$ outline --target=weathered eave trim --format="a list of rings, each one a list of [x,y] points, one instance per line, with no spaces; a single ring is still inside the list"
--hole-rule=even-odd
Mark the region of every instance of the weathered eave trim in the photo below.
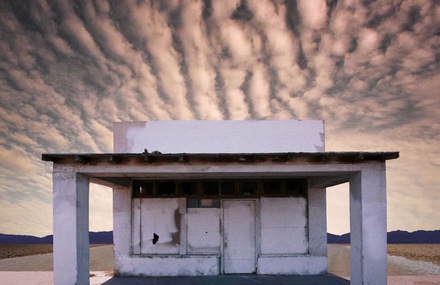
[[[315,153],[293,152],[291,153],[231,153],[199,154],[179,153],[173,154],[148,154],[142,153],[138,154],[132,153],[80,153],[74,154],[52,153],[42,154],[42,161],[50,161],[59,164],[65,164],[90,165],[106,163],[117,164],[144,163],[150,164],[159,163],[182,163],[182,164],[194,162],[199,163],[259,163],[272,162],[276,163],[301,161],[309,163],[325,164],[328,163],[361,163],[367,161],[384,161],[399,158],[399,152],[319,152]]]

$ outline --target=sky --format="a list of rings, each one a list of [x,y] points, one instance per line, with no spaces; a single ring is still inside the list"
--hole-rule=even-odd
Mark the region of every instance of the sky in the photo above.
[[[327,151],[400,151],[400,159],[387,161],[388,230],[440,230],[440,93],[440,2],[433,0],[326,0],[285,1],[275,0],[202,0],[135,1],[1,0],[0,5],[0,233],[46,236],[52,233],[52,192],[51,163],[41,161],[41,153],[92,153],[112,152],[112,122],[164,120],[255,120],[316,119],[325,121]],[[90,231],[112,230],[112,197],[109,188],[92,185],[90,197],[91,205]],[[328,232],[341,234],[349,231],[348,214],[348,191],[346,186],[328,188]]]

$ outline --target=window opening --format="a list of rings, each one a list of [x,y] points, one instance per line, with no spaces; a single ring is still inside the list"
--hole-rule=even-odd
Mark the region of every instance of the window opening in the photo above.
[[[220,200],[216,199],[200,199],[199,206],[200,204],[200,208],[219,208],[220,206]]]
[[[157,186],[157,195],[160,196],[174,196],[176,193],[176,186],[175,182],[168,181],[166,182],[159,182]]]
[[[188,198],[187,201],[187,208],[199,208],[199,199],[192,198]]]
[[[226,196],[233,196],[236,194],[235,189],[235,182],[231,181],[224,181],[220,182],[220,189],[221,195]]]
[[[202,191],[203,195],[219,195],[219,182],[217,181],[203,181],[202,184]]]
[[[183,181],[185,182],[181,182],[180,187],[181,185],[181,194],[185,196],[196,195],[198,194],[197,187],[197,182],[193,181]]]
[[[185,180],[134,180],[132,186],[133,198],[166,197],[183,197],[199,199],[212,199],[242,197],[256,197],[260,196],[273,197],[287,196],[288,197],[306,197],[308,185],[306,179],[257,179],[253,180],[249,179],[225,180],[215,179]]]
[[[307,181],[303,179],[301,180],[286,180],[285,183],[285,189],[286,193],[288,196],[297,197],[301,197],[306,195],[307,183]]]
[[[134,197],[138,198],[145,197],[150,197],[154,195],[154,182],[136,181],[134,181],[133,186],[133,193]]]
[[[258,195],[259,191],[258,190],[258,182],[256,181],[242,181],[240,182],[239,183],[239,191],[240,195],[251,196],[253,196]]]
[[[202,199],[188,198],[187,201],[187,208],[220,208],[220,200],[218,199]]]
[[[276,180],[272,180],[270,181],[265,181],[264,184],[264,193],[265,195],[274,196],[278,196],[282,195],[282,193],[281,182]]]

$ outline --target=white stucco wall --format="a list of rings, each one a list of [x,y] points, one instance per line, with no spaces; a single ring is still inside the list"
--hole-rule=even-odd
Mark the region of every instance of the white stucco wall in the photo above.
[[[295,256],[277,257],[263,256],[258,259],[258,274],[285,274],[308,275],[314,275],[326,273],[327,263],[327,258],[320,256]]]
[[[139,255],[141,256],[123,256],[119,259],[121,264],[118,268],[118,275],[123,276],[203,276],[218,275],[220,274],[219,261],[219,257],[213,256],[206,256],[202,255],[185,257],[187,256],[167,256],[147,257]]]
[[[324,151],[324,121],[317,120],[305,121],[291,120],[273,121],[263,120],[261,121],[159,121],[120,123],[114,123],[114,151],[118,153],[140,153],[147,149],[150,153],[156,150],[162,153],[261,153],[284,152],[319,152]]]

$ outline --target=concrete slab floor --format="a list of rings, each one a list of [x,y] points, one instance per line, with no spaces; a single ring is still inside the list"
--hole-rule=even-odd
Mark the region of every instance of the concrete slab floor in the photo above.
[[[150,284],[154,285],[173,284],[181,285],[186,284],[237,284],[241,285],[266,284],[277,284],[302,285],[307,284],[311,285],[330,284],[349,284],[349,281],[338,277],[334,275],[314,276],[260,276],[250,275],[246,276],[240,275],[217,276],[207,277],[184,277],[156,278],[112,278],[113,272],[109,271],[96,271],[91,272],[90,285],[111,285],[118,284],[125,285]],[[19,285],[23,284],[30,285],[53,285],[53,272],[49,271],[0,271],[0,285]],[[414,275],[412,276],[388,276],[388,285],[440,285],[440,275]]]
[[[290,275],[225,275],[215,276],[193,277],[160,277],[154,278],[150,277],[142,278],[114,277],[101,284],[104,285],[138,285],[142,284],[157,285],[164,285],[168,284],[179,285],[215,285],[219,284],[224,285],[251,285],[255,284],[262,285],[341,285],[348,285],[349,281],[328,273],[327,275],[302,276]]]

